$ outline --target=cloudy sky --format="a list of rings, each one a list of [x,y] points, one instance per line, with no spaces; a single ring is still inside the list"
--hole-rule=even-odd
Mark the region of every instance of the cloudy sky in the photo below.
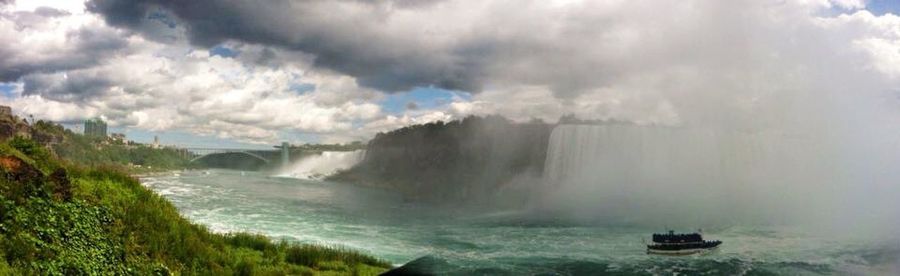
[[[509,0],[487,1],[433,0],[309,0],[305,1],[197,0],[0,0],[0,103],[12,106],[15,113],[77,126],[85,118],[101,117],[136,141],[148,141],[158,134],[164,143],[199,146],[351,141],[368,139],[376,133],[410,124],[496,113],[521,122],[537,118],[553,123],[565,113],[586,119],[615,119],[646,125],[736,125],[753,129],[787,120],[809,121],[804,116],[815,117],[819,99],[855,102],[854,107],[900,108],[900,0],[682,0],[678,1],[574,0]]]

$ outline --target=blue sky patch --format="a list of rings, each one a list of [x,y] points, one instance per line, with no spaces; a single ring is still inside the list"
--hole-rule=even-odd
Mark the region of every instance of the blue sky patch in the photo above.
[[[209,50],[211,56],[220,56],[226,58],[231,58],[235,57],[240,53],[237,51],[229,48],[222,45],[219,45],[214,47]]]
[[[406,92],[391,94],[379,103],[386,112],[393,114],[401,114],[413,107],[416,109],[432,109],[441,107],[451,103],[457,98],[465,100],[469,100],[472,96],[468,93],[431,87],[418,87]]]
[[[290,90],[295,92],[298,94],[306,94],[306,93],[314,91],[316,87],[314,84],[306,83],[292,83],[290,86]]]
[[[15,83],[0,83],[0,94],[2,94],[2,96],[7,98],[11,98],[15,96],[15,92],[14,92],[17,86]]]
[[[896,15],[900,15],[900,0],[870,0],[866,2],[866,9],[876,15],[883,15],[889,13]]]
[[[155,136],[159,136],[161,145],[176,145],[180,147],[199,148],[207,147],[212,148],[231,148],[254,149],[272,149],[272,145],[244,143],[231,140],[232,139],[223,139],[213,136],[205,136],[192,134],[181,131],[175,131],[155,132],[142,130],[134,128],[111,127],[109,130],[110,133],[125,133],[126,139],[148,144],[153,142]]]

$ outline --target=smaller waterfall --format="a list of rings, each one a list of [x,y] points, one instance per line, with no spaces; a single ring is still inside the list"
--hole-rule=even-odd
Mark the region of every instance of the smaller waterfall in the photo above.
[[[287,169],[277,176],[288,177],[303,179],[321,179],[334,174],[342,170],[348,169],[362,161],[365,155],[365,150],[358,150],[354,151],[324,151],[317,155],[306,156],[290,165]]]

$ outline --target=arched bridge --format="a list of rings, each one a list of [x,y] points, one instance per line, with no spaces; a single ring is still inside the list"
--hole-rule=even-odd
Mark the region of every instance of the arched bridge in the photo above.
[[[198,160],[202,159],[206,157],[214,154],[233,153],[237,153],[246,155],[260,160],[266,163],[270,163],[272,161],[258,153],[266,150],[250,149],[224,148],[187,148],[188,151],[194,154],[194,157],[189,161],[192,163]]]
[[[211,155],[227,153],[236,153],[245,155],[262,161],[268,164],[276,161],[270,156],[277,156],[280,151],[281,163],[283,166],[289,162],[289,144],[285,142],[280,146],[275,146],[276,150],[254,149],[228,148],[186,148],[186,152],[192,153],[191,163]]]

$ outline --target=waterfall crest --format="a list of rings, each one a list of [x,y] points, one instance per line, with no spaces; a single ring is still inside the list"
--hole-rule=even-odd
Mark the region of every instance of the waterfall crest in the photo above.
[[[349,169],[364,159],[365,155],[365,150],[358,150],[354,151],[324,151],[319,154],[304,157],[290,165],[289,168],[282,172],[279,176],[303,179],[321,179],[334,174],[342,170]]]

